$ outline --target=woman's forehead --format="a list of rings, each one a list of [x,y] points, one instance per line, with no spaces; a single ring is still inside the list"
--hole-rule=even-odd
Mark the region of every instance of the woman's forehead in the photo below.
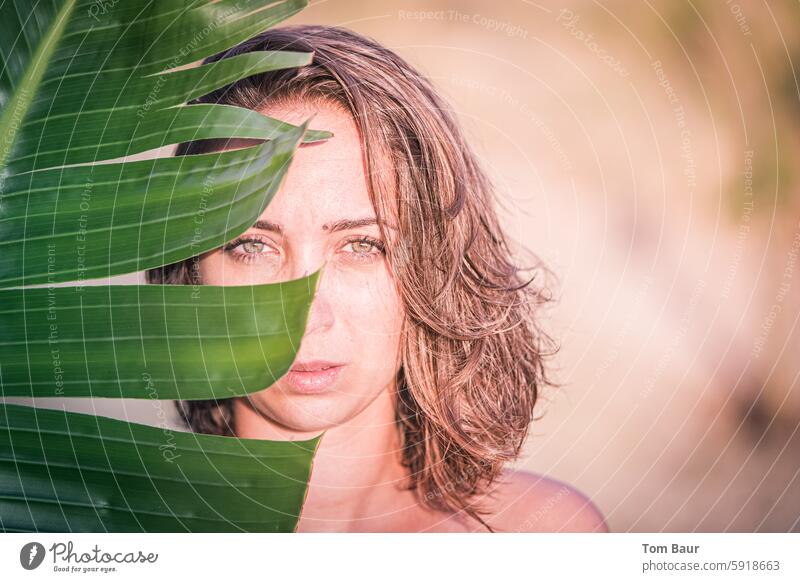
[[[272,203],[280,212],[306,207],[309,213],[320,214],[330,218],[332,214],[352,215],[355,211],[361,214],[372,210],[364,164],[358,149],[354,149],[343,142],[340,146],[332,141],[299,148],[294,155],[285,177]]]
[[[360,142],[358,128],[351,114],[341,105],[330,100],[320,99],[304,99],[290,100],[286,99],[278,102],[267,102],[258,109],[259,113],[291,124],[298,125],[307,120],[311,119],[309,127],[314,129],[325,130],[333,132],[334,136],[348,141]],[[327,140],[313,144],[303,144],[302,148],[331,141]]]
[[[259,113],[293,124],[298,124],[310,119],[309,128],[331,131],[334,135],[326,140],[300,144],[294,154],[287,172],[276,194],[259,218],[262,223],[286,224],[282,231],[287,232],[300,225],[305,227],[328,224],[344,220],[358,220],[368,217],[376,218],[376,213],[369,194],[370,178],[367,174],[367,163],[360,132],[352,116],[340,106],[329,101],[316,101],[299,100],[269,104],[259,108]],[[259,144],[261,140],[235,138],[227,141],[223,150],[243,148]],[[395,214],[389,209],[388,215]],[[391,216],[386,217],[392,224]]]

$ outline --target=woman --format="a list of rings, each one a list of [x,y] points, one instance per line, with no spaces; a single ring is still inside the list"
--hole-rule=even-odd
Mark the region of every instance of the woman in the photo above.
[[[275,440],[307,439],[326,431],[316,455],[299,531],[607,531],[602,515],[584,496],[565,484],[531,473],[503,468],[520,454],[540,389],[548,383],[543,362],[550,339],[536,326],[535,310],[544,300],[514,265],[493,207],[492,188],[444,103],[425,79],[400,57],[371,40],[339,27],[293,26],[270,30],[206,62],[251,51],[291,50],[315,53],[310,66],[252,76],[197,100],[237,105],[296,124],[314,116],[312,127],[334,132],[328,141],[301,145],[276,196],[253,227],[218,250],[147,272],[150,283],[259,284],[299,278],[327,265],[312,306],[304,338],[291,371],[267,389],[243,398],[178,403],[183,418],[195,432]],[[178,156],[247,146],[258,142],[240,139],[222,143],[214,139],[181,144]]]

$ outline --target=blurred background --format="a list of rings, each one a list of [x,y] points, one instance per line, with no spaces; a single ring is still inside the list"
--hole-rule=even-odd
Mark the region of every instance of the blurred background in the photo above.
[[[416,2],[315,1],[292,21],[344,26],[371,37],[399,53],[429,77],[453,107],[495,184],[508,233],[518,244],[539,256],[555,273],[553,306],[544,315],[545,326],[561,346],[553,375],[564,387],[544,393],[521,466],[576,485],[601,508],[613,531],[800,531],[800,68],[800,4],[795,0],[690,2],[679,0],[549,2],[464,0]],[[175,421],[169,401],[69,402],[69,408],[154,424]],[[124,276],[116,282],[144,281],[141,276]]]

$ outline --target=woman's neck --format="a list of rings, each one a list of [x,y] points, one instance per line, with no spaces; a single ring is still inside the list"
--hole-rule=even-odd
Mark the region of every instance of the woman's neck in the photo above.
[[[303,509],[298,531],[384,531],[403,527],[403,523],[413,521],[421,508],[412,492],[405,490],[408,474],[401,462],[402,443],[395,419],[395,391],[388,387],[366,408],[346,423],[327,429],[315,454],[308,494]],[[275,423],[258,411],[245,399],[237,399],[234,404],[234,414],[237,437],[275,440],[305,440],[320,434],[298,432]]]

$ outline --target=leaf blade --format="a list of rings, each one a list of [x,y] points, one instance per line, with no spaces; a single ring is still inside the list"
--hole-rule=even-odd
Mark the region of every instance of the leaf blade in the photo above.
[[[0,395],[30,397],[75,397],[189,399],[228,398],[266,389],[289,370],[301,343],[321,269],[310,276],[282,283],[255,286],[125,285],[76,287],[46,287],[0,290],[0,329],[5,330],[0,342]]]
[[[112,531],[123,532],[214,531],[294,531],[304,499],[312,458],[321,437],[303,441],[266,441],[194,434],[71,412],[0,403],[0,531]],[[38,426],[49,426],[49,431],[38,431]]]

